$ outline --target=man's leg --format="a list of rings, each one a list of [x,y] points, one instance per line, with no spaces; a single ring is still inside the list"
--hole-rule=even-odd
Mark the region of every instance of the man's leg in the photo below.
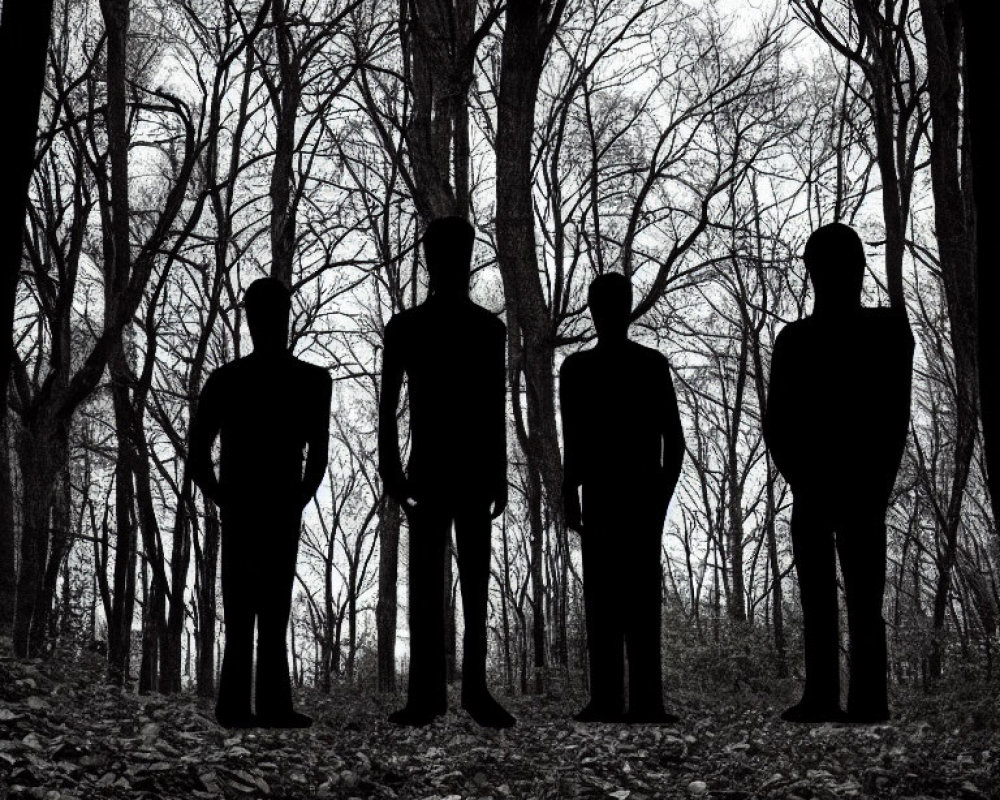
[[[389,716],[391,722],[408,725],[424,725],[447,709],[446,674],[444,557],[452,519],[447,510],[424,501],[416,507],[407,511],[409,530],[409,606],[410,658],[407,705]]]
[[[277,727],[307,727],[312,721],[309,717],[293,711],[287,648],[286,642],[296,564],[297,547],[301,518],[297,512],[290,512],[282,519],[267,514],[266,529],[277,541],[260,547],[257,573],[259,577],[257,588],[260,595],[258,617],[257,677],[255,691],[257,716],[262,725]]]
[[[849,630],[850,680],[846,713],[852,721],[875,722],[889,719],[887,692],[887,651],[885,621],[882,614],[885,585],[887,539],[885,521],[885,505],[868,503],[839,529],[837,535],[837,548],[844,580]]]
[[[479,724],[490,727],[511,727],[516,720],[497,703],[488,690],[486,679],[488,586],[491,550],[491,521],[488,504],[480,508],[462,509],[455,515],[455,531],[465,630],[463,641],[462,705]]]
[[[634,722],[673,722],[679,718],[665,713],[662,696],[661,630],[661,582],[662,578],[660,553],[663,518],[657,509],[650,509],[652,513],[632,518],[633,528],[627,532],[628,547],[627,562],[630,568],[625,572],[622,588],[627,602],[624,615],[626,644],[629,666],[629,707],[626,720]]]
[[[781,714],[785,720],[802,722],[839,720],[839,647],[835,549],[832,524],[820,505],[809,498],[795,497],[793,503],[791,535],[803,613],[803,635],[805,655],[805,685],[801,701]]]
[[[221,581],[225,629],[225,642],[215,712],[217,721],[225,727],[246,727],[254,723],[251,713],[251,694],[253,651],[253,634],[255,614],[255,591],[249,571],[246,543],[243,539],[246,527],[224,511],[222,525]]]
[[[584,529],[581,539],[583,570],[583,582],[590,680],[590,703],[574,717],[579,721],[620,721],[624,714],[624,625],[621,586],[614,576],[620,571],[623,560],[616,526],[605,511],[603,499],[594,497],[594,491],[584,491]]]

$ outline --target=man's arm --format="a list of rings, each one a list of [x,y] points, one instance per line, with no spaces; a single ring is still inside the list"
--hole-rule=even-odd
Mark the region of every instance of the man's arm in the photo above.
[[[582,483],[581,442],[580,438],[582,434],[579,417],[579,390],[576,384],[574,363],[571,356],[563,364],[560,371],[560,405],[562,421],[564,450],[563,459],[563,498],[564,514],[567,527],[578,532],[582,532],[582,514],[579,495],[579,488]]]
[[[308,453],[303,478],[301,504],[303,508],[315,494],[323,479],[328,462],[329,446],[329,412],[332,393],[332,381],[328,373],[323,370],[317,389],[318,404],[307,435]]]
[[[668,505],[673,494],[680,475],[685,451],[685,441],[676,394],[673,386],[669,363],[663,358],[663,379],[665,386],[662,422],[663,450],[663,482],[662,487],[664,509]]]
[[[491,512],[492,518],[497,518],[503,513],[508,500],[507,465],[507,439],[506,386],[507,382],[506,363],[506,326],[500,323],[497,328],[498,332],[492,345],[490,372],[491,376],[490,388],[491,396],[495,397],[495,406],[492,414],[493,422],[491,449],[494,461],[493,472],[493,484],[491,492],[492,507]]]
[[[888,453],[893,469],[892,482],[905,451],[911,413],[911,392],[914,340],[905,313],[892,310],[887,321],[889,328],[885,335],[889,345],[885,369],[886,391],[882,400],[884,407],[884,418],[879,421],[881,433],[887,437]]]
[[[213,373],[206,382],[199,397],[195,412],[191,423],[190,448],[188,456],[188,468],[192,479],[206,497],[218,505],[222,503],[219,484],[212,461],[212,445],[221,428],[223,403],[217,375]]]
[[[379,424],[378,437],[379,473],[383,480],[386,493],[401,505],[406,505],[407,496],[406,479],[402,466],[401,456],[399,447],[397,413],[404,371],[397,319],[393,317],[386,326],[384,341],[381,390],[379,405]]]
[[[790,452],[790,433],[789,429],[792,424],[792,403],[788,358],[788,330],[783,330],[776,338],[772,354],[769,383],[766,399],[766,407],[762,422],[762,431],[764,440],[773,462],[785,480],[790,482],[793,458]]]

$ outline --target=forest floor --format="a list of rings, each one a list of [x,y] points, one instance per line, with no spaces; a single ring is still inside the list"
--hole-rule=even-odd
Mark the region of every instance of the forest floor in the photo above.
[[[883,725],[790,725],[777,718],[781,705],[793,699],[794,683],[770,687],[771,696],[743,691],[671,695],[667,707],[683,719],[674,726],[579,725],[568,717],[582,704],[580,695],[504,698],[519,724],[508,731],[483,730],[458,709],[424,729],[397,728],[384,719],[399,700],[339,688],[330,696],[304,691],[297,698],[300,709],[317,717],[312,729],[226,731],[213,722],[211,704],[188,693],[177,696],[141,696],[102,684],[99,662],[15,661],[0,654],[0,798],[86,799],[99,798],[405,798],[445,800],[529,798],[676,798],[824,800],[831,798],[1000,798],[1000,700],[994,687],[964,685],[947,693],[894,697],[895,720]]]

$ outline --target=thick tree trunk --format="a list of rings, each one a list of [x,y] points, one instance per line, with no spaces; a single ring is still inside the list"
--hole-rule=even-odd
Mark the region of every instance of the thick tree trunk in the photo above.
[[[38,654],[31,650],[31,630],[49,553],[50,514],[56,481],[66,457],[68,436],[64,427],[53,420],[40,420],[36,418],[25,421],[19,444],[22,491],[23,524],[20,551],[21,561],[18,579],[13,632],[14,654],[20,658]]]
[[[944,519],[940,520],[943,539],[939,544],[938,570],[933,617],[934,634],[929,666],[932,679],[941,677],[942,639],[956,553],[963,500],[974,450],[977,426],[976,391],[976,298],[971,183],[963,153],[962,131],[967,129],[961,108],[960,75],[962,35],[959,9],[956,0],[922,0],[920,7],[927,45],[929,94],[932,123],[931,152],[931,170],[935,207],[935,223],[954,359],[955,393],[955,446],[951,487]]]
[[[135,594],[135,580],[137,533],[134,516],[134,487],[131,466],[131,448],[129,424],[129,392],[121,372],[112,367],[113,395],[118,442],[117,460],[115,470],[115,511],[116,541],[113,577],[112,615],[109,624],[109,680],[116,686],[127,684]]]
[[[51,510],[51,530],[50,551],[36,602],[35,612],[31,625],[29,650],[37,655],[46,654],[54,643],[54,631],[53,626],[57,586],[62,565],[68,555],[72,542],[70,527],[72,517],[71,504],[70,472],[67,451],[64,455],[64,461],[60,469],[53,495]]]
[[[964,20],[964,40],[966,60],[965,81],[965,105],[968,115],[972,179],[975,204],[975,276],[978,293],[977,320],[979,401],[982,424],[987,477],[995,528],[1000,518],[1000,422],[997,415],[1000,408],[997,373],[999,363],[1000,322],[998,276],[1000,272],[1000,239],[996,236],[997,208],[996,190],[1000,182],[1000,150],[995,143],[995,110],[996,76],[994,7],[979,0],[960,0]]]
[[[8,428],[10,423],[4,414],[0,419],[0,637],[11,636],[15,612],[16,592],[16,554],[17,541],[14,511],[14,490],[11,463],[12,443]]]
[[[539,481],[539,496],[543,486],[558,537],[564,536],[561,503],[562,471],[556,424],[554,374],[554,331],[540,280],[534,234],[531,159],[536,101],[544,56],[564,4],[556,1],[554,9],[538,0],[514,0],[507,5],[506,22],[502,43],[498,100],[496,148],[496,231],[499,261],[504,287],[510,342],[511,374],[523,373],[527,410],[527,425],[519,433],[527,460],[529,487]],[[541,528],[541,496],[537,508],[529,508],[532,542],[536,677],[536,689],[541,687],[545,637],[541,585],[542,559],[538,549],[544,537]],[[520,397],[514,396],[515,409],[519,407]],[[534,502],[529,489],[529,506]]]
[[[0,74],[9,76],[4,88],[4,152],[6,168],[4,180],[0,182],[0,330],[3,338],[0,344],[0,419],[7,416],[7,393],[14,346],[12,335],[17,282],[21,268],[24,225],[28,200],[28,188],[35,161],[34,157],[40,102],[44,84],[46,55],[50,31],[52,0],[9,0],[3,4],[0,16]],[[11,620],[0,617],[0,630],[10,626]],[[0,568],[7,571],[11,562],[3,561]],[[0,542],[0,555],[8,545]],[[0,595],[0,615],[5,606]],[[0,577],[1,591],[5,579]],[[5,534],[0,527],[0,538]]]

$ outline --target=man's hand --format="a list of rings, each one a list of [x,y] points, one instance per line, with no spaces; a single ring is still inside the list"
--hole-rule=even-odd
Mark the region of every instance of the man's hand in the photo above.
[[[508,500],[508,486],[505,477],[502,482],[497,485],[493,494],[492,501],[491,518],[496,519],[502,514],[506,507]]]
[[[298,498],[300,510],[304,510],[314,496],[315,492],[311,492],[303,485],[300,489]]]
[[[578,491],[578,487],[564,484],[563,489],[563,496],[564,516],[567,528],[581,534],[583,529],[581,506]]]

